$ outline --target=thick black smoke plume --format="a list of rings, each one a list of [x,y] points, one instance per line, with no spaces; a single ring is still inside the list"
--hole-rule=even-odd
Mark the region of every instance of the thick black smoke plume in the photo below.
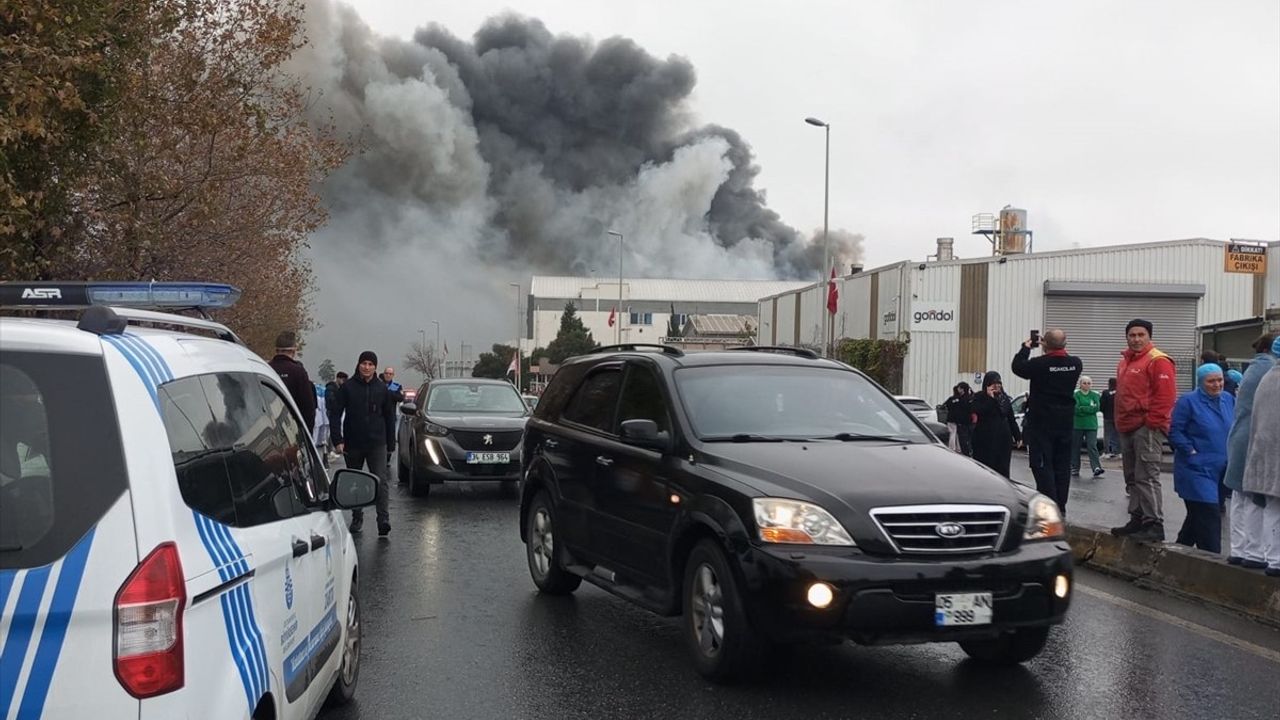
[[[696,126],[686,104],[696,80],[694,68],[683,57],[655,58],[630,40],[616,36],[599,42],[551,33],[540,21],[515,15],[492,18],[467,42],[437,25],[426,25],[409,41],[375,36],[350,7],[314,0],[308,5],[307,44],[291,67],[318,93],[312,112],[358,140],[359,153],[327,182],[323,190],[331,212],[331,224],[311,241],[321,293],[319,318],[330,327],[353,305],[413,302],[434,306],[440,303],[491,302],[495,291],[532,274],[610,274],[619,249],[607,230],[624,233],[627,275],[680,277],[815,278],[822,264],[821,234],[805,238],[767,207],[750,147],[734,130],[714,125]],[[834,263],[846,266],[860,253],[860,238],[833,237]]]

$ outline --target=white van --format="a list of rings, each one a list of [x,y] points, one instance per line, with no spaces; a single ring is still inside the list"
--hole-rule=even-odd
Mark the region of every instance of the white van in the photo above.
[[[0,306],[60,308],[87,306],[78,321],[0,316],[0,718],[311,718],[327,699],[339,703],[352,699],[359,673],[360,617],[356,553],[341,511],[373,502],[376,480],[367,473],[340,469],[331,480],[279,376],[223,326],[205,320],[101,305],[122,302],[164,307],[224,307],[239,295],[233,287],[185,283],[0,283]]]

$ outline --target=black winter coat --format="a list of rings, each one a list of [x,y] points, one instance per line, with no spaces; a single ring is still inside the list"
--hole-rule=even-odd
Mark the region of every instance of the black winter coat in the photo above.
[[[303,421],[309,433],[314,430],[316,410],[317,406],[315,387],[312,383],[304,366],[296,360],[286,355],[278,354],[272,358],[269,364],[280,377],[290,394],[302,416]]]
[[[956,396],[954,395],[945,400],[943,404],[946,411],[946,422],[962,426],[967,426],[971,424],[971,416],[972,412],[971,405],[973,395]]]
[[[993,397],[989,396],[984,392],[977,392],[972,397],[971,406],[978,419],[972,433],[973,458],[1006,477],[1010,477],[1010,465],[1012,450],[1015,443],[1021,442],[1022,436],[1014,415],[1010,397],[1002,392]]]
[[[337,389],[332,399],[326,396],[326,408],[330,418],[331,438],[334,445],[343,444],[353,449],[370,450],[385,443],[388,452],[395,448],[395,425],[397,406],[394,393],[388,391],[386,384],[376,374],[367,382],[356,373]]]

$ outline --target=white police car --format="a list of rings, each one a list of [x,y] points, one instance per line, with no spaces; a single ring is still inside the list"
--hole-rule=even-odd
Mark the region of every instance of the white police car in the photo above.
[[[220,324],[175,315],[105,307],[101,303],[177,307],[225,306],[239,295],[229,286],[159,283],[0,284],[0,306],[88,307],[77,321],[0,317],[0,718],[73,717],[118,718],[310,718],[325,703],[350,701],[358,678],[360,635],[356,553],[340,510],[373,502],[374,476],[344,468],[331,481],[279,376]]]

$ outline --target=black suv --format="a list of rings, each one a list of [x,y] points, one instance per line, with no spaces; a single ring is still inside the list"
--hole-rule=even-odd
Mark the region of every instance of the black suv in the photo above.
[[[1068,608],[1073,566],[1056,503],[938,445],[922,424],[873,381],[849,366],[785,347],[687,354],[666,346],[607,347],[566,362],[556,374],[528,424],[524,439],[521,532],[533,581],[544,594],[567,594],[586,581],[662,615],[683,615],[684,636],[700,674],[724,682],[753,674],[774,644],[848,638],[863,644],[957,641],[971,657],[995,663],[1017,663],[1034,657],[1046,643],[1049,626],[1061,622]]]

